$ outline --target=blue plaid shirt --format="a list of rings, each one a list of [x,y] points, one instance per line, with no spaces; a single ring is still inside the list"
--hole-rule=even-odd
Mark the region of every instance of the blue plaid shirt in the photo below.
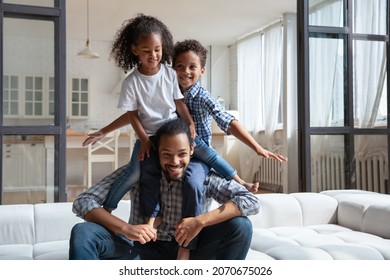
[[[205,89],[201,85],[199,81],[189,89],[183,93],[185,102],[194,121],[195,125],[196,132],[203,141],[209,145],[211,145],[211,123],[213,117],[217,124],[226,134],[230,123],[236,118],[225,111],[224,107]]]
[[[243,216],[247,216],[257,214],[260,209],[260,203],[257,197],[251,193],[244,187],[233,180],[227,180],[214,171],[210,171],[206,178],[204,183],[203,210],[205,212],[209,210],[213,199],[221,204],[229,200],[236,204]],[[182,216],[181,208],[182,196],[182,181],[176,181],[168,182],[163,175],[161,182],[162,223],[158,228],[158,240],[167,241],[172,240],[175,224],[181,220]],[[122,175],[128,166],[125,165],[104,178],[100,182],[88,189],[77,198],[73,204],[73,211],[78,216],[82,218],[91,210],[102,207],[102,206],[113,183],[117,177]],[[141,224],[145,223],[145,219],[139,214],[138,199],[138,187],[137,185],[130,190],[131,207],[129,224]]]

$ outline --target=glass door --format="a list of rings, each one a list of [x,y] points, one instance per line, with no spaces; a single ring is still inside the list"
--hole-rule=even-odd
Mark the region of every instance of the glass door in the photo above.
[[[1,149],[2,157],[0,167],[1,176],[0,191],[1,204],[40,203],[60,201],[65,201],[65,131],[66,127],[65,62],[65,1],[44,0],[40,1],[16,1],[5,0],[0,2],[1,22],[0,50],[2,55],[0,70],[2,78],[0,82],[2,113],[0,117]]]

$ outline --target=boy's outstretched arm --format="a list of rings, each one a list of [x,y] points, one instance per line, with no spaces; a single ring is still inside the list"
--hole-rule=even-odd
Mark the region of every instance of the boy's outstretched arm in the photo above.
[[[229,127],[228,132],[235,136],[235,137],[248,146],[253,150],[260,156],[262,156],[266,158],[273,158],[279,161],[280,162],[287,161],[288,159],[282,155],[273,153],[265,149],[260,145],[259,145],[253,137],[241,126],[237,120],[233,120],[230,124]]]

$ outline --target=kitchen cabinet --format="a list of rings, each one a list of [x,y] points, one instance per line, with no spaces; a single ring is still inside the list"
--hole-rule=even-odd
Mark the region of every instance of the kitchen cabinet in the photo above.
[[[5,118],[25,118],[38,119],[53,118],[54,114],[55,92],[54,78],[46,76],[30,76],[8,75],[3,75],[3,85],[4,99],[3,114]],[[89,115],[89,79],[84,77],[69,77],[69,87],[68,100],[69,108],[67,114],[70,118],[79,119],[87,119]]]
[[[43,143],[4,143],[3,148],[3,204],[20,203],[33,203],[44,202],[46,197],[45,158],[45,149]]]

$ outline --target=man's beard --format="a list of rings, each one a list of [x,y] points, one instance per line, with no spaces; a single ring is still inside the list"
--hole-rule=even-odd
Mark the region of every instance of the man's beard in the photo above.
[[[162,170],[165,176],[168,181],[178,181],[182,179],[184,177],[185,173],[186,170],[188,166],[187,167],[179,168],[183,171],[179,173],[181,174],[180,175],[173,177],[170,176],[170,173],[173,172],[169,170],[170,165],[165,165],[165,166]]]

